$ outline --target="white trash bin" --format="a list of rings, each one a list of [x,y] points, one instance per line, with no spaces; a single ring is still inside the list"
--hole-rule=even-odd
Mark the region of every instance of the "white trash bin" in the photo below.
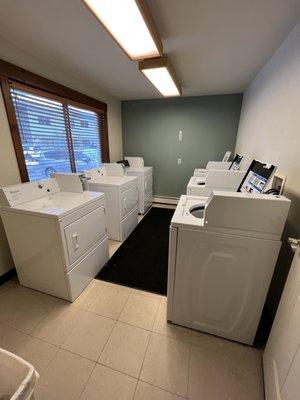
[[[0,400],[34,400],[34,388],[39,375],[33,366],[21,358],[5,350],[0,348]]]

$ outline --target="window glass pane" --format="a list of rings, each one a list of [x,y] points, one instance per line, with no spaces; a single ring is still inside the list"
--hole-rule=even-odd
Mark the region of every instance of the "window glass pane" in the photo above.
[[[30,180],[46,179],[53,172],[70,172],[71,170],[64,116],[63,111],[63,107],[61,103],[50,99],[35,95],[25,91],[14,88],[11,88],[11,92],[18,123],[27,168]]]
[[[100,134],[100,130],[98,116],[95,112],[90,111],[72,106],[68,106],[71,131],[72,136],[75,160],[76,167],[76,171],[80,172],[87,169],[95,168],[101,165],[101,155]]]

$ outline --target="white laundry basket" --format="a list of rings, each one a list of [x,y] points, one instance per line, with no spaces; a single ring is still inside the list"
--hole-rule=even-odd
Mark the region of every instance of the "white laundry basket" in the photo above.
[[[0,400],[34,400],[34,388],[39,375],[33,366],[21,358],[5,350],[0,348]]]

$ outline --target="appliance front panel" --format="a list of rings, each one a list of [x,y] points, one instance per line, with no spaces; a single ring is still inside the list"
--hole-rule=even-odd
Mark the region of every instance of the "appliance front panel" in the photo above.
[[[91,247],[105,235],[106,233],[105,208],[102,206],[86,215],[74,222],[69,225],[64,229],[67,248],[69,259],[69,263],[72,264]]]
[[[153,189],[153,178],[152,173],[151,175],[145,176],[144,183],[144,190],[145,194],[152,193]]]
[[[195,230],[180,229],[178,236],[176,270],[172,321],[180,325],[188,326],[192,328],[249,344],[253,342],[254,338],[277,258],[280,246],[280,242],[255,239],[235,236],[206,233]]]
[[[68,283],[69,295],[69,299],[67,300],[73,301],[76,299],[88,284],[100,271],[109,259],[108,244],[108,239],[106,235],[103,240],[94,247],[92,249],[73,269],[66,274],[66,278]]]
[[[128,189],[122,192],[121,191],[121,196],[120,200],[121,202],[120,206],[121,214],[121,219],[123,218],[129,213],[137,206],[138,202],[138,189],[137,185],[133,186],[132,186]]]

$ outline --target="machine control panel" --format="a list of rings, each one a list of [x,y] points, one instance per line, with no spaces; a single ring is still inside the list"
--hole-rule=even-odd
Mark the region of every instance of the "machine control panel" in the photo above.
[[[0,191],[0,205],[3,207],[11,207],[47,196],[47,195],[56,193],[60,191],[59,186],[56,179],[50,179],[20,184],[1,188]]]

